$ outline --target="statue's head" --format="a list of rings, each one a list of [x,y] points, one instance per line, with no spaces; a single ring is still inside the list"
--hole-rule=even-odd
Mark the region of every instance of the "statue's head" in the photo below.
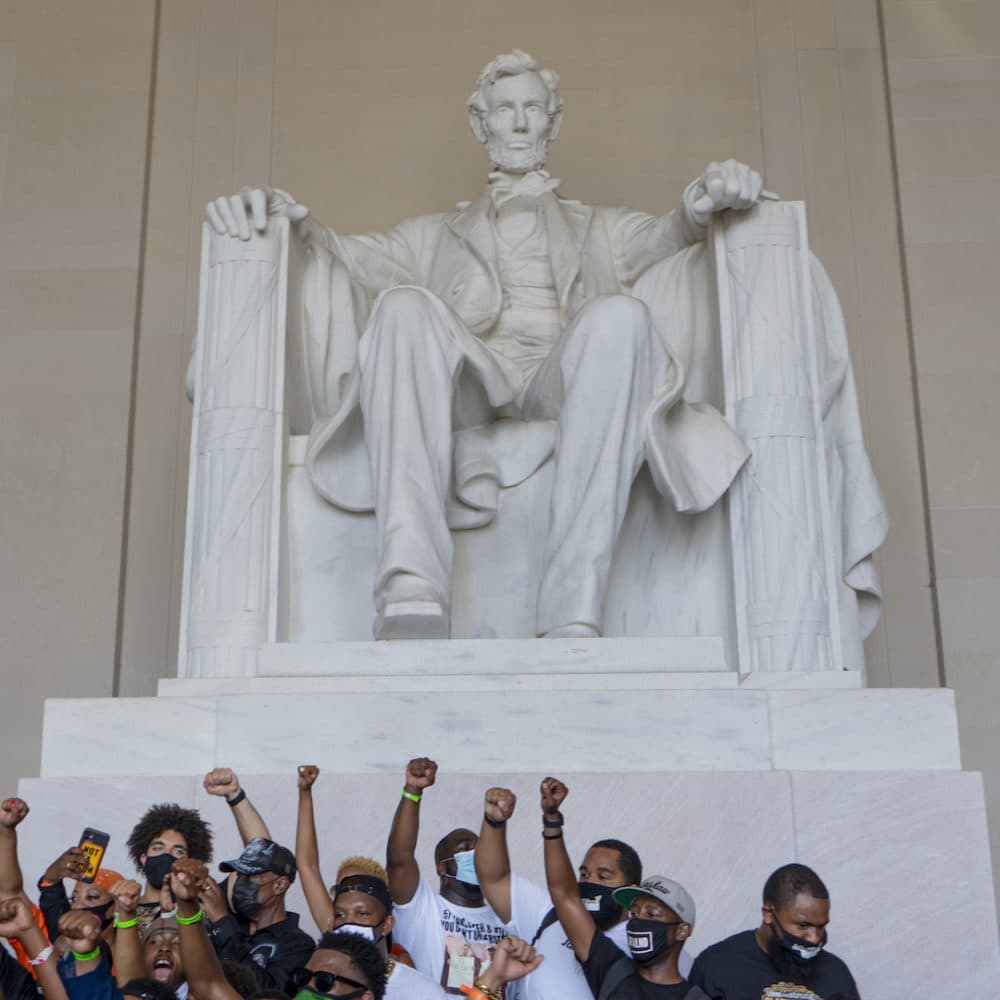
[[[472,129],[477,139],[486,145],[491,164],[509,173],[523,173],[542,167],[546,160],[548,143],[556,138],[562,121],[562,101],[558,93],[559,77],[553,70],[539,69],[535,60],[528,54],[516,49],[509,53],[496,56],[480,73],[476,90],[467,101]]]

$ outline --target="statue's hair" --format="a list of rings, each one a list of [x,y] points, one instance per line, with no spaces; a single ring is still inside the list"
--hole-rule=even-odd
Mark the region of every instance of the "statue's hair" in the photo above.
[[[350,856],[342,861],[338,867],[335,884],[330,887],[331,896],[335,894],[336,887],[343,878],[343,873],[348,870],[357,870],[378,879],[388,886],[388,876],[386,870],[377,860],[364,856]]]
[[[537,62],[533,57],[519,49],[514,49],[510,52],[498,55],[479,73],[476,89],[467,100],[473,130],[482,142],[481,127],[477,129],[477,125],[488,112],[487,91],[500,78],[515,76],[530,72],[536,73],[544,83],[548,91],[548,114],[557,121],[563,110],[563,101],[558,92],[559,76],[555,71],[545,68],[539,68]]]
[[[804,894],[816,899],[829,899],[829,893],[826,886],[814,870],[804,865],[796,863],[790,863],[779,868],[770,875],[763,888],[763,903],[779,909],[793,903],[797,895]]]

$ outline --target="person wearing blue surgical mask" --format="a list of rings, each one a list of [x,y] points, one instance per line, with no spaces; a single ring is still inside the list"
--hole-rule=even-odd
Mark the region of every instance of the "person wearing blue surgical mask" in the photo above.
[[[437,843],[434,854],[438,890],[421,876],[415,857],[420,822],[421,802],[436,781],[437,763],[427,758],[414,758],[407,764],[404,785],[387,844],[387,872],[395,919],[394,939],[411,954],[418,971],[443,986],[448,993],[458,993],[461,986],[470,986],[489,967],[493,950],[507,935],[506,925],[485,901],[475,869],[474,856],[478,836],[468,828],[453,829]]]

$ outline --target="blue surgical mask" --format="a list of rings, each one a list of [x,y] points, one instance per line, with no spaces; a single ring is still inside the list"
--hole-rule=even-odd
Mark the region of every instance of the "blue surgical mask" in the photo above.
[[[462,882],[469,885],[478,887],[480,884],[478,876],[475,869],[474,858],[475,850],[468,850],[455,854],[450,860],[454,861],[456,865],[456,873],[453,877],[458,881]]]

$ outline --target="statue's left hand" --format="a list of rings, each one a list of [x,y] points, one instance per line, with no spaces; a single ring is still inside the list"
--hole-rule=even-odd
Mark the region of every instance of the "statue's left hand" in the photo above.
[[[711,214],[728,209],[743,210],[750,208],[763,196],[775,197],[763,191],[763,179],[757,171],[745,164],[732,159],[720,163],[714,162],[709,164],[698,179],[688,186],[684,196],[685,208],[698,226],[706,226]]]

